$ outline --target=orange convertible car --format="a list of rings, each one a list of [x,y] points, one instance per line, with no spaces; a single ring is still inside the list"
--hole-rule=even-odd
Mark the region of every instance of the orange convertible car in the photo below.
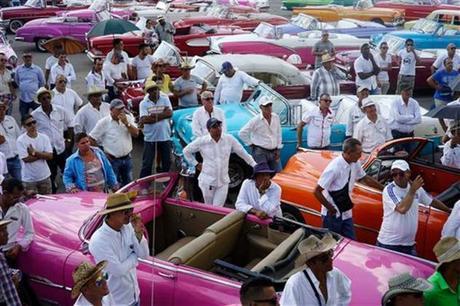
[[[439,162],[442,153],[434,143],[424,138],[406,138],[388,142],[376,149],[362,161],[365,171],[383,184],[388,183],[391,178],[390,169],[393,160],[402,158],[408,161],[411,167],[413,177],[419,174],[423,177],[425,183],[424,188],[434,196],[450,207],[460,198],[460,170],[444,166]],[[313,194],[320,175],[330,161],[340,153],[329,151],[316,151],[304,149],[290,159],[282,172],[276,175],[274,179],[282,188],[283,215],[317,226],[321,226],[320,204]],[[358,241],[375,244],[378,232],[381,224],[383,212],[381,191],[374,189],[357,182],[352,194],[352,199],[354,204],[353,215],[357,237]],[[419,225],[416,239],[417,243],[417,251],[420,256],[432,260],[436,259],[431,249],[440,238],[442,227],[448,217],[447,213],[431,207],[419,205]]]

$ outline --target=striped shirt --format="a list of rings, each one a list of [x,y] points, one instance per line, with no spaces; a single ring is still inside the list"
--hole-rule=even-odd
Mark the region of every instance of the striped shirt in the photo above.
[[[312,99],[317,100],[321,94],[326,93],[331,96],[340,95],[340,86],[339,81],[346,79],[346,75],[342,73],[339,69],[335,68],[328,71],[324,67],[320,67],[313,72],[312,81],[310,85],[310,95]]]
[[[6,259],[2,252],[0,252],[0,304],[3,303],[9,306],[18,306],[22,305],[20,301],[19,297],[13,282],[11,276],[10,270],[7,264]]]

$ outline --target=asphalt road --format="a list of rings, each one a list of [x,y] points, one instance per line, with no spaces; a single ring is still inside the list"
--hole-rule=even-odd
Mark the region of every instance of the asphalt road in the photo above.
[[[72,83],[72,88],[83,97],[83,95],[86,91],[85,77],[91,68],[91,63],[85,54],[79,54],[75,55],[69,55],[68,58],[73,65],[78,79]],[[12,43],[12,45],[19,58],[19,62],[21,62],[22,54],[26,51],[33,52],[33,62],[44,69],[45,61],[50,54],[48,53],[43,53],[36,51],[34,44],[14,41],[14,35],[9,34],[8,38]],[[134,168],[133,172],[134,178],[137,178],[139,174],[142,157],[142,142],[141,140],[135,141],[133,153]],[[272,0],[270,12],[279,15],[289,18],[291,15],[291,11],[285,11],[280,9],[281,5],[281,0]],[[421,105],[427,108],[431,107],[432,101],[431,96],[427,96],[423,97],[417,97],[417,99]],[[19,115],[18,106],[15,106],[13,114],[19,123]]]

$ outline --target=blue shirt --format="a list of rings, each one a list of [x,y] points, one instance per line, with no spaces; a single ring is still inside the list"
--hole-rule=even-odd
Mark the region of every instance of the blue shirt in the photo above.
[[[80,156],[78,150],[70,156],[66,161],[66,163],[63,175],[63,182],[67,191],[68,191],[75,187],[86,192],[87,188],[85,172],[85,163]],[[105,181],[105,186],[111,188],[118,185],[118,183],[112,167],[109,161],[104,153],[98,148],[93,147],[91,148],[101,163]]]
[[[169,141],[171,138],[171,129],[168,117],[155,123],[149,123],[144,124],[143,135],[144,133],[144,141],[148,142]],[[148,98],[147,94],[139,106],[140,112],[140,117],[149,116],[153,114],[158,114],[164,111],[165,108],[173,109],[172,108],[169,98],[165,94],[160,93],[159,100],[155,103]]]
[[[37,90],[41,87],[45,85],[45,81],[43,72],[41,68],[33,64],[29,68],[24,65],[19,66],[16,70],[15,77],[15,81],[19,88],[20,92],[20,100],[24,102],[32,102],[36,95]]]
[[[458,77],[460,73],[458,71],[454,70],[450,72],[448,72],[444,69],[440,69],[433,74],[433,78],[436,82],[442,86],[442,90],[436,90],[434,96],[434,98],[440,100],[448,102],[453,101],[452,90],[450,86],[454,80]]]

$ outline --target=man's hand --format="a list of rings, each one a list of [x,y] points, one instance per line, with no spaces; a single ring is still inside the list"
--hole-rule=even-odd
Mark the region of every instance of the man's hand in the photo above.
[[[259,187],[258,189],[260,194],[263,195],[270,186],[271,184],[271,182],[269,178],[266,178]]]
[[[126,126],[129,125],[128,119],[127,118],[126,113],[123,112],[118,115],[118,119]]]
[[[11,249],[6,252],[5,256],[14,260],[16,259],[22,249],[20,245],[19,244],[15,244]]]
[[[413,194],[415,194],[417,190],[423,186],[424,184],[423,178],[419,175],[418,175],[411,184],[409,191],[410,192]]]
[[[29,144],[28,148],[27,146],[27,151],[30,156],[35,156],[35,150],[32,145],[33,144]]]
[[[254,209],[254,216],[255,214],[258,218],[263,219],[267,219],[269,216],[263,211]]]
[[[328,212],[327,212],[329,216],[331,216],[335,217],[337,214],[337,210],[334,206],[330,205],[332,206],[329,209],[328,207]]]
[[[198,163],[196,166],[196,169],[201,172],[202,170],[202,163]]]
[[[195,92],[195,88],[186,88],[188,89],[184,89],[184,93],[187,94],[191,94]]]
[[[451,140],[451,148],[455,148],[455,145],[456,147],[459,143],[460,145],[460,135],[456,135],[452,137]]]
[[[70,193],[77,193],[81,191],[77,188],[77,187],[73,187],[70,189]]]
[[[3,144],[6,140],[6,138],[2,135],[0,133],[0,144]]]
[[[133,214],[133,216],[131,218],[131,223],[134,229],[136,236],[139,241],[142,239],[144,231],[144,228],[140,214]]]
[[[278,149],[277,148],[274,152],[274,158],[277,162],[280,158],[280,150]]]
[[[297,143],[296,146],[296,150],[299,150],[301,147],[301,143]]]

